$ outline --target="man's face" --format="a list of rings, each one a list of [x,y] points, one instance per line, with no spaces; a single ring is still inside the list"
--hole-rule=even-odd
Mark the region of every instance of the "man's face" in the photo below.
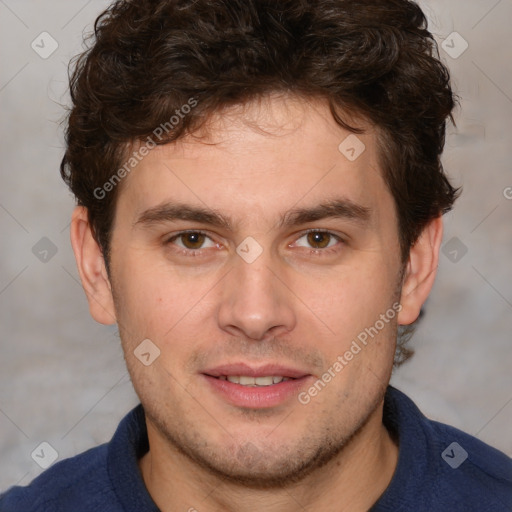
[[[111,276],[118,324],[132,381],[146,412],[148,424],[171,447],[213,472],[241,480],[268,483],[304,474],[331,458],[378,410],[391,372],[396,336],[396,317],[378,322],[399,299],[401,266],[395,206],[378,166],[376,134],[370,129],[358,138],[366,147],[355,146],[353,137],[339,150],[338,146],[351,134],[337,125],[324,104],[272,97],[213,117],[202,139],[190,138],[152,150],[123,183],[117,207],[112,239]],[[160,350],[160,356],[147,367],[134,354],[135,348],[147,338]],[[295,377],[269,386],[253,387],[235,383],[237,377]],[[214,217],[192,217],[193,209],[213,211],[228,223],[213,223]],[[331,379],[315,393],[307,391],[331,368]],[[359,352],[352,343],[364,330],[374,328],[365,345],[358,340]],[[339,208],[310,215],[306,211],[337,202]],[[353,358],[343,356],[352,348]]]

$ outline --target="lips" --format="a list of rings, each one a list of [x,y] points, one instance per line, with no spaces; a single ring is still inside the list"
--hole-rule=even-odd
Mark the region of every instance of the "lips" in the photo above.
[[[215,395],[225,402],[237,407],[256,409],[277,407],[286,403],[293,404],[293,399],[314,377],[310,374],[300,369],[276,364],[268,364],[257,367],[242,363],[237,363],[218,366],[202,372],[203,378]]]
[[[256,367],[243,363],[235,363],[233,364],[228,364],[215,367],[202,372],[204,374],[213,377],[218,377],[243,376],[257,378],[272,376],[276,376],[291,379],[297,379],[309,375],[308,372],[299,369],[276,364],[267,364],[262,366]]]

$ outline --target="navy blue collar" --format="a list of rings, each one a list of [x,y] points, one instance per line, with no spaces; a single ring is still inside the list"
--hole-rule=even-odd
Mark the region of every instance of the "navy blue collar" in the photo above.
[[[372,512],[397,509],[397,496],[402,495],[405,482],[423,482],[426,473],[432,475],[437,472],[425,471],[425,462],[414,459],[425,451],[419,445],[426,444],[426,437],[422,427],[421,418],[425,419],[421,412],[407,396],[391,386],[387,388],[384,406],[384,423],[394,439],[399,443],[399,455],[397,468],[390,484],[376,504],[371,508]],[[107,463],[110,480],[119,501],[126,511],[151,512],[160,512],[146,488],[137,462],[149,449],[146,423],[143,407],[139,404],[120,423],[108,447]],[[423,438],[423,443],[417,443]]]
[[[160,512],[146,488],[137,462],[149,449],[147,430],[143,407],[139,404],[136,408],[131,411],[120,423],[108,447],[107,464],[110,479],[118,500],[126,511],[149,512]]]

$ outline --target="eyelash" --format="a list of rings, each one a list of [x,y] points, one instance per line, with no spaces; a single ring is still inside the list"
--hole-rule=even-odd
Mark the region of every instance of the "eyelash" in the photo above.
[[[201,230],[185,230],[173,235],[164,242],[164,245],[170,245],[177,239],[184,235],[193,233],[203,235],[211,239],[211,237],[205,232]],[[344,240],[338,235],[328,230],[314,229],[310,229],[301,233],[297,240],[306,236],[310,233],[317,233],[329,235],[338,241],[339,243],[344,244]],[[336,246],[320,249],[311,248],[309,253],[321,256],[338,252],[339,250],[338,243]],[[184,249],[179,247],[175,250],[181,254],[188,257],[195,257],[200,256],[203,249]]]

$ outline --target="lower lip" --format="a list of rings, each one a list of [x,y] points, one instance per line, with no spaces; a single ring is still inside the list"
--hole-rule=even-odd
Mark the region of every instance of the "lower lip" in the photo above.
[[[303,377],[282,382],[268,386],[245,386],[202,374],[206,379],[212,388],[227,401],[233,405],[240,407],[255,409],[260,409],[274,407],[280,405],[291,398],[296,397],[312,376],[308,375]]]

